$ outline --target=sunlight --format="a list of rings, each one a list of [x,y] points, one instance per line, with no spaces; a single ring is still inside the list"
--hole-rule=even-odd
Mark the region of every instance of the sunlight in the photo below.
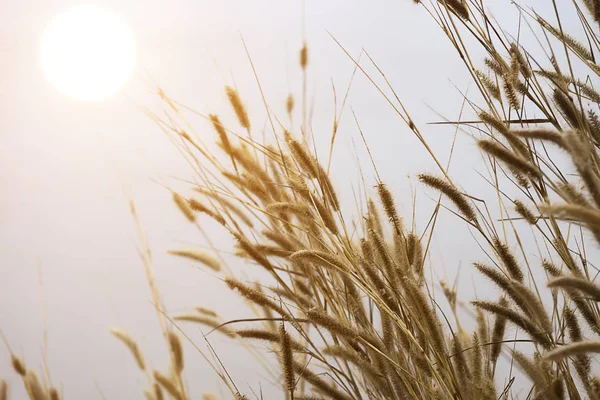
[[[77,6],[58,14],[47,28],[42,41],[42,66],[49,80],[56,89],[67,96],[80,100],[96,100],[108,97],[117,92],[130,78],[133,72],[135,57],[135,43],[132,31],[122,17],[108,9],[92,6]]]

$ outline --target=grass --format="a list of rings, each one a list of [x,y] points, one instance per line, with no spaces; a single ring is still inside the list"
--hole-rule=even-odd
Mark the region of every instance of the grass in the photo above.
[[[580,23],[579,32],[565,32],[558,3],[547,0],[548,10],[555,11],[551,22],[525,6],[516,5],[522,19],[517,32],[504,32],[479,0],[442,0],[420,3],[448,37],[449,43],[460,55],[478,93],[465,99],[476,120],[447,122],[474,138],[487,164],[489,176],[481,178],[496,192],[491,199],[465,192],[436,157],[398,96],[385,96],[393,87],[379,87],[356,60],[357,69],[367,76],[429,152],[440,173],[418,175],[424,190],[439,196],[437,207],[423,233],[412,230],[399,213],[388,186],[378,178],[376,194],[368,200],[367,212],[355,225],[342,213],[335,183],[329,179],[329,164],[318,159],[316,150],[309,147],[305,93],[302,100],[303,124],[297,133],[288,130],[275,114],[268,114],[276,139],[273,143],[258,142],[241,95],[232,87],[225,88],[243,135],[228,127],[215,115],[204,116],[215,131],[223,157],[211,154],[200,136],[187,132],[183,107],[160,92],[174,117],[168,121],[153,117],[190,162],[197,176],[188,196],[175,192],[172,199],[190,224],[211,217],[233,236],[237,257],[263,271],[267,278],[255,283],[238,280],[218,259],[197,249],[172,250],[173,255],[191,258],[220,273],[230,289],[253,306],[252,329],[237,329],[236,321],[224,322],[213,311],[200,308],[189,314],[172,317],[159,314],[172,361],[165,372],[147,369],[136,343],[124,332],[113,329],[113,334],[127,346],[148,378],[147,399],[188,399],[179,323],[200,323],[238,341],[265,341],[278,356],[276,364],[269,367],[281,384],[286,399],[496,399],[500,398],[565,399],[600,399],[600,379],[593,367],[593,354],[600,352],[600,285],[595,283],[596,270],[586,247],[600,244],[600,94],[594,89],[600,70],[595,60],[599,47],[600,0],[570,1]],[[445,231],[436,221],[442,208],[452,212],[459,223],[465,223],[489,258],[474,264],[472,270],[498,289],[499,296],[465,303],[452,286],[429,279],[429,241],[434,231]],[[57,391],[40,383],[35,373],[13,355],[14,369],[21,375],[32,400],[60,398]],[[205,356],[233,397],[245,399],[223,366]],[[540,49],[526,48],[518,41],[524,28],[537,38]],[[537,249],[523,248],[521,237],[532,229],[538,241]],[[304,82],[309,64],[309,48],[304,44],[299,55]],[[142,252],[156,305],[160,303],[149,265],[149,254]],[[501,357],[507,357],[520,372],[502,371]],[[458,312],[464,307],[475,316],[475,326]],[[294,97],[285,100],[287,113],[294,113]],[[486,58],[474,60],[471,55],[483,48]],[[331,141],[333,147],[338,124],[336,120]],[[508,336],[508,328],[516,328],[515,336]],[[0,399],[7,398],[1,384]],[[516,351],[515,343],[527,344]]]

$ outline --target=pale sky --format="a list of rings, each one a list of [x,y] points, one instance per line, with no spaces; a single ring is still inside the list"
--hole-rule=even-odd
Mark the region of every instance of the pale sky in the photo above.
[[[142,108],[161,112],[161,103],[152,90],[151,78],[175,99],[203,113],[217,112],[226,123],[236,124],[222,91],[225,84],[235,84],[247,103],[254,126],[262,126],[266,120],[259,92],[240,39],[244,36],[270,106],[283,117],[285,99],[291,90],[299,101],[301,81],[297,55],[302,42],[302,2],[266,0],[130,0],[94,1],[126,17],[135,34],[138,54],[134,77],[117,95],[102,101],[78,102],[61,95],[46,80],[39,63],[41,34],[54,15],[81,1],[2,0],[0,4],[0,187],[0,328],[15,351],[40,372],[43,340],[43,303],[46,308],[50,366],[53,382],[64,388],[67,399],[99,399],[98,385],[109,399],[141,399],[144,380],[125,348],[107,332],[114,325],[130,332],[154,367],[166,369],[166,355],[141,263],[136,252],[137,239],[128,207],[128,196],[134,199],[155,256],[156,278],[168,312],[183,312],[199,304],[216,309],[226,318],[248,317],[251,312],[213,275],[165,255],[167,249],[187,244],[203,244],[196,231],[188,226],[172,204],[169,192],[156,182],[181,188],[174,178],[190,179],[193,173]],[[407,0],[306,0],[305,27],[309,50],[309,93],[315,104],[313,127],[317,145],[329,142],[333,109],[331,81],[342,98],[354,66],[330,37],[334,36],[356,57],[365,48],[385,72],[444,163],[453,131],[424,124],[440,118],[429,108],[456,120],[462,103],[458,90],[468,90],[465,69],[445,38],[423,9]],[[411,195],[416,173],[436,170],[423,148],[365,77],[358,73],[352,88],[333,160],[332,175],[345,200],[343,206],[350,216],[356,216],[351,189],[359,180],[351,141],[355,141],[368,185],[376,182],[349,108],[355,110],[384,181],[394,190],[407,221],[412,214]],[[464,244],[474,242],[468,232],[455,226],[447,212],[441,219],[452,233],[437,239],[433,252],[438,277],[453,279],[462,264],[461,277],[471,286],[469,263],[481,255]],[[266,397],[276,392],[243,347],[215,334],[209,337],[242,391],[250,395],[262,385]],[[475,171],[480,162],[471,138],[460,134],[451,173],[465,186],[482,184]],[[217,377],[188,344],[186,376],[195,399],[202,391],[219,391]],[[0,376],[9,380],[14,400],[24,397],[22,385],[10,367],[8,350],[0,344]],[[425,218],[434,205],[428,193],[417,187],[418,210]],[[489,1],[500,16],[513,23],[510,0]],[[198,133],[212,139],[213,131],[201,118],[190,119]],[[214,234],[219,247],[227,249],[231,244],[225,234],[215,228]],[[194,326],[184,327],[198,343],[203,340]],[[416,227],[423,229],[426,219],[419,219]],[[44,283],[42,300],[40,270]],[[473,287],[465,287],[471,297]],[[244,271],[253,267],[238,265]]]

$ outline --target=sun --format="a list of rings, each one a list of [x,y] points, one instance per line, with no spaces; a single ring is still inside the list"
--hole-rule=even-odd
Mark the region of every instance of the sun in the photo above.
[[[135,63],[135,42],[133,34],[125,19],[109,9],[95,6],[76,6],[58,14],[48,26],[43,36],[41,48],[43,69],[50,82],[61,93],[78,100],[99,100],[115,94],[132,76]]]

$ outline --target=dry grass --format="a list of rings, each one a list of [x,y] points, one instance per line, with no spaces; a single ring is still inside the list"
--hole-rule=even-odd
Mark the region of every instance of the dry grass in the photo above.
[[[430,224],[425,232],[407,231],[390,189],[380,180],[362,221],[353,226],[340,210],[350,199],[338,197],[326,163],[307,145],[305,124],[296,135],[290,128],[275,129],[276,144],[254,142],[251,120],[240,94],[230,86],[225,89],[234,113],[245,134],[233,134],[217,115],[206,116],[224,153],[221,159],[198,150],[204,146],[176,127],[164,125],[165,132],[196,145],[181,148],[194,156],[198,185],[190,187],[204,198],[189,200],[173,192],[174,201],[188,221],[195,224],[199,218],[214,218],[235,240],[240,261],[256,265],[270,276],[256,287],[227,274],[213,256],[194,250],[176,250],[171,253],[195,260],[224,275],[226,285],[249,302],[258,316],[254,327],[242,329],[224,326],[216,313],[198,307],[198,312],[174,317],[175,321],[195,322],[217,329],[235,341],[260,340],[273,348],[280,361],[270,366],[280,379],[283,396],[289,399],[485,399],[512,398],[529,385],[528,399],[600,399],[600,380],[591,366],[591,353],[600,353],[600,286],[593,282],[595,273],[584,246],[600,244],[600,124],[596,115],[600,97],[594,88],[600,69],[594,60],[600,46],[598,31],[600,2],[593,0],[574,2],[581,25],[573,34],[563,31],[565,25],[551,22],[523,7],[521,12],[543,44],[546,59],[535,59],[529,49],[511,39],[521,32],[506,34],[477,0],[443,0],[420,4],[436,21],[460,55],[479,92],[470,103],[478,121],[452,121],[462,131],[475,136],[489,172],[496,198],[488,199],[463,191],[438,161],[402,104],[394,109],[431,154],[442,175],[419,174],[424,189],[442,195],[448,209],[467,225],[488,258],[473,268],[497,287],[495,298],[478,299],[467,305],[457,299],[456,290],[441,283],[453,316],[443,312],[428,261],[429,243],[436,223]],[[176,333],[165,330],[172,361],[168,373],[146,371],[150,384],[145,392],[148,399],[187,399],[182,346]],[[23,378],[31,399],[46,399],[51,391],[15,356],[12,365]],[[136,343],[120,331],[112,331],[130,349],[142,371],[146,368]],[[508,380],[499,379],[499,361],[504,355],[522,374],[508,373]],[[523,249],[521,236],[532,231],[539,242],[537,249]],[[308,69],[308,47],[304,43],[299,58],[304,80]],[[220,375],[235,398],[249,398],[239,393],[229,376]],[[485,60],[473,59],[474,47],[481,45],[487,53]],[[476,315],[475,328],[460,311],[457,305]],[[294,98],[290,95],[285,106],[291,122],[294,109]],[[552,145],[566,157],[551,157],[545,146]],[[528,344],[517,351],[513,347],[521,341]],[[504,218],[514,208],[517,218]],[[509,339],[508,328],[519,328]]]

